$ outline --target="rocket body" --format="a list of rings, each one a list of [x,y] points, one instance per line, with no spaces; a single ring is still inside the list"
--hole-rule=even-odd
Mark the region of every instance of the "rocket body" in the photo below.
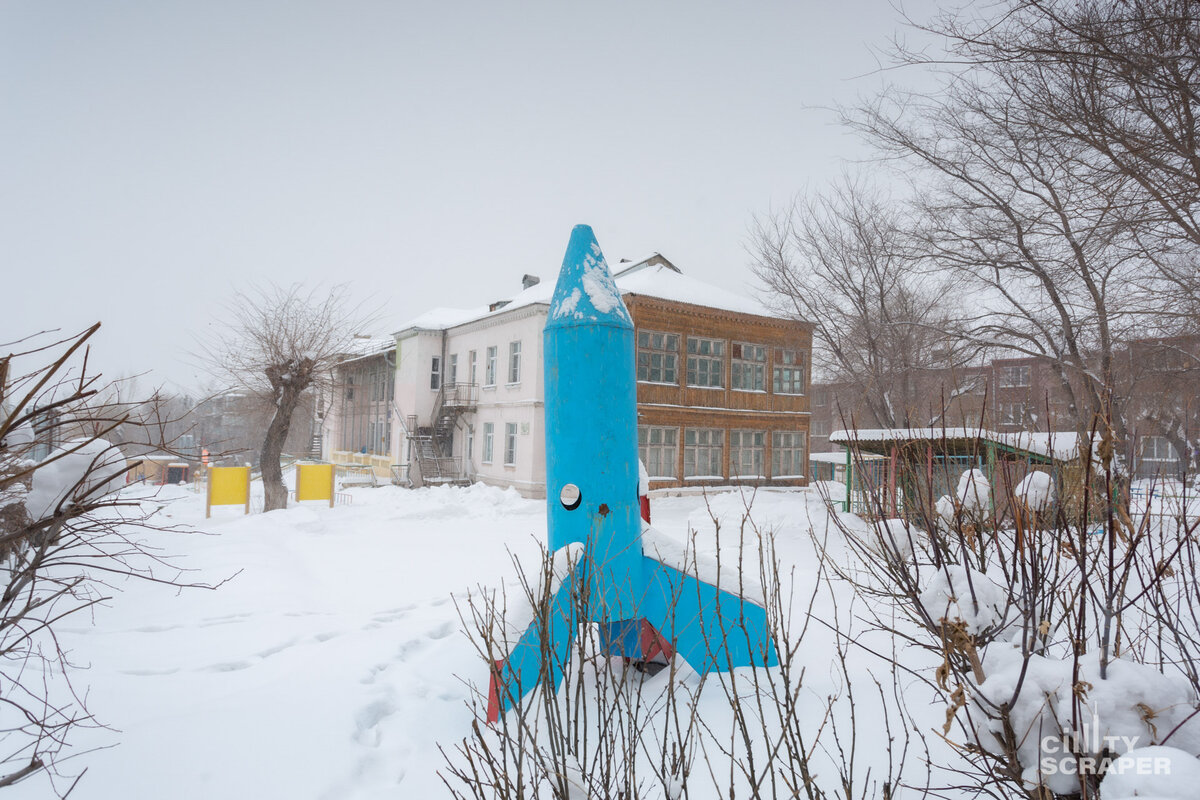
[[[668,563],[644,554],[640,511],[634,326],[590,227],[582,224],[573,229],[543,331],[548,542],[554,565],[565,554],[571,568],[503,658],[492,663],[487,718],[493,723],[541,681],[551,688],[557,686],[571,657],[572,644],[580,623],[599,623],[600,645],[605,654],[643,661],[681,656],[699,672],[728,670],[744,666],[771,666],[778,663],[765,609],[735,594],[736,587],[721,587],[719,578],[700,574],[696,562]],[[582,545],[583,559],[574,558]]]
[[[545,418],[548,431],[546,453],[549,546],[553,552],[573,542],[585,544],[585,566],[592,604],[588,615],[594,622],[635,619],[644,582],[640,511],[637,498],[638,468],[634,330],[632,320],[621,298],[590,226],[578,225],[573,230],[551,303],[544,332]]]

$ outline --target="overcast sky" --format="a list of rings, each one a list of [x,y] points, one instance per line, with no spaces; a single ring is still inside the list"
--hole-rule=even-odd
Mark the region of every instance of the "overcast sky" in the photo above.
[[[901,14],[886,2],[544,2],[214,2],[68,2],[0,0],[0,250],[3,260],[0,344],[48,327],[75,331],[99,319],[104,327],[93,356],[109,376],[151,370],[151,381],[195,385],[194,338],[217,318],[230,292],[251,282],[351,283],[354,295],[383,307],[382,333],[433,306],[474,306],[515,293],[523,272],[554,279],[573,224],[591,223],[610,262],[659,251],[692,276],[746,293],[755,291],[744,246],[751,220],[804,189],[818,189],[865,151],[822,108],[869,92],[879,83],[874,54],[901,25]],[[908,4],[910,14],[927,16],[930,3]]]

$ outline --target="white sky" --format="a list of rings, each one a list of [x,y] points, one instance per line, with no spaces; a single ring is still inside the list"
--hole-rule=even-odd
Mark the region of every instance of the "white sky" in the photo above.
[[[554,279],[573,224],[591,223],[610,262],[658,250],[694,277],[746,293],[754,292],[744,244],[751,219],[805,189],[818,189],[864,150],[819,107],[868,93],[879,83],[872,49],[882,47],[900,24],[900,13],[886,2],[543,2],[167,2],[6,0],[0,4],[0,243],[4,275],[0,344],[45,328],[81,329],[97,319],[104,323],[93,357],[109,376],[152,370],[149,381],[196,385],[192,349],[231,291],[250,282],[352,283],[354,295],[384,307],[381,333],[435,305],[473,306],[516,293],[523,272]],[[928,16],[928,1],[905,7],[917,17]]]

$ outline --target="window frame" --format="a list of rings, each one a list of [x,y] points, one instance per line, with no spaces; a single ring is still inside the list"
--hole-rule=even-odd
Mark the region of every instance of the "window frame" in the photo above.
[[[678,480],[679,463],[679,427],[647,425],[638,427],[638,437],[639,457],[644,465],[651,480]],[[665,474],[661,467],[665,462],[670,464],[670,474]],[[653,441],[655,432],[660,434],[659,441]],[[668,451],[671,455],[668,462],[664,457]],[[654,470],[651,466],[657,462],[659,468]],[[671,442],[664,441],[670,433]],[[651,457],[651,451],[657,453],[657,457]]]
[[[730,388],[734,391],[761,393],[766,393],[766,377],[770,351],[770,346],[745,342],[735,341],[730,344]],[[739,386],[748,370],[752,376],[751,384],[757,384],[749,387]],[[752,352],[761,350],[761,358],[747,358],[745,354],[748,348]]]
[[[485,349],[484,370],[484,387],[494,387],[496,384],[496,373],[498,354],[498,346],[489,346]]]
[[[1023,425],[1026,420],[1026,404],[1022,401],[1001,401],[997,403],[997,425]],[[1005,412],[1016,410],[1015,415]],[[1009,417],[1015,416],[1015,420]]]
[[[507,422],[505,425],[505,435],[504,466],[516,466],[516,441],[518,426],[516,422]]]
[[[725,352],[727,340],[689,335],[686,339],[686,384],[689,388],[716,389],[725,390],[727,381]],[[704,371],[710,378],[713,374],[712,365],[719,362],[719,383],[698,383],[701,372],[700,366],[702,362],[706,362],[709,368]],[[706,343],[715,352],[703,353],[700,347]],[[693,341],[697,343],[695,352],[692,348]]]
[[[430,391],[438,391],[441,387],[441,355],[436,356],[432,356],[430,379]]]
[[[997,388],[1026,388],[1031,386],[1032,372],[1030,364],[1016,364],[1014,365],[1002,365],[997,367]],[[1015,371],[1016,377],[1010,377]]]
[[[642,383],[678,386],[680,375],[679,364],[680,334],[653,330],[637,330],[636,335],[636,381]],[[655,337],[662,337],[662,346],[655,346]],[[656,356],[662,360],[657,369],[653,363]],[[656,369],[660,374],[661,379],[654,379]],[[673,380],[667,378],[668,371],[673,376]],[[673,340],[674,344],[673,349],[668,343]]]
[[[724,480],[724,453],[726,434],[725,428],[684,428],[683,443],[683,480]],[[704,472],[699,471],[696,466],[700,461],[699,455],[702,450],[707,454]],[[719,441],[714,444],[711,434],[716,434]],[[716,471],[710,469],[715,462],[720,466]],[[701,434],[705,434],[708,441],[700,442]],[[692,471],[689,475],[689,450]],[[693,436],[694,442],[688,443],[689,435]],[[716,461],[713,460],[714,450]]]
[[[1166,463],[1177,464],[1179,461],[1179,457],[1170,441],[1167,437],[1156,435],[1144,435],[1140,437],[1139,448],[1139,461],[1149,461],[1157,463]],[[1154,447],[1155,455],[1146,455],[1146,442],[1155,442]],[[1166,457],[1157,455],[1159,443],[1163,445],[1168,454]]]
[[[481,464],[491,464],[494,456],[494,423],[490,422],[483,422],[483,446],[481,456]]]
[[[774,359],[772,366],[772,392],[777,395],[794,396],[806,396],[809,390],[808,361],[806,350],[795,348],[774,347]],[[795,389],[799,382],[799,391]],[[788,360],[789,353],[792,360]]]
[[[732,429],[728,431],[729,453],[729,471],[731,480],[755,480],[767,478],[766,467],[766,448],[769,431],[761,429]],[[752,463],[757,450],[757,469],[751,464],[752,473],[742,474],[742,461],[743,451],[750,453]],[[752,441],[748,445],[743,443],[742,439],[747,436],[759,436],[761,440],[757,445]],[[735,459],[737,463],[737,468],[735,472]]]
[[[514,340],[510,342],[509,351],[508,376],[507,385],[518,385],[521,381],[522,344],[521,340]]]
[[[771,435],[772,452],[771,459],[771,476],[773,480],[805,479],[811,468],[808,463],[809,436],[802,430],[772,430]],[[791,465],[791,470],[782,469],[782,457],[784,453],[788,453],[788,459]],[[784,444],[783,437],[789,437],[790,441]]]

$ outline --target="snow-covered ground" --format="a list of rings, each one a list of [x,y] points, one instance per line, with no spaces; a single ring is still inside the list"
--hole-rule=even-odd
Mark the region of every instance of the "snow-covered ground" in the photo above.
[[[146,540],[189,571],[184,580],[214,582],[235,576],[216,590],[182,589],[136,580],[125,581],[92,619],[81,615],[66,622],[60,634],[76,665],[75,687],[88,693],[88,708],[112,730],[76,730],[74,752],[104,747],[63,763],[64,772],[88,770],[72,798],[164,797],[423,798],[447,796],[438,773],[444,762],[437,745],[449,748],[469,733],[471,689],[487,679],[484,665],[463,632],[454,600],[475,586],[513,585],[516,574],[511,555],[533,564],[545,539],[545,504],[480,484],[467,489],[354,489],[352,504],[331,509],[320,504],[243,517],[240,507],[219,508],[205,521],[203,496],[172,486],[157,494],[169,523],[187,525],[210,535],[149,533]],[[828,524],[825,507],[814,491],[762,492],[753,501],[756,523],[778,530],[780,557],[800,566],[799,581],[813,584],[804,571],[811,549],[807,529]],[[654,526],[681,539],[689,527],[699,531],[700,548],[716,546],[708,508],[725,519],[724,531],[735,529],[747,503],[738,492],[712,496],[655,499]],[[13,797],[48,797],[46,776],[37,776],[9,791]]]
[[[145,532],[143,539],[184,572],[182,581],[222,583],[217,589],[182,589],[136,579],[122,581],[92,616],[73,616],[57,630],[77,669],[72,679],[98,721],[110,727],[77,730],[61,769],[69,776],[88,770],[72,797],[96,800],[139,798],[446,798],[444,753],[469,736],[488,671],[461,623],[457,604],[479,587],[519,591],[513,558],[535,569],[545,540],[545,502],[522,499],[514,492],[478,485],[467,488],[349,490],[353,503],[331,509],[321,503],[243,517],[240,507],[217,508],[206,521],[203,496],[179,487],[165,487],[151,502],[162,507],[160,523],[191,529],[190,533]],[[663,537],[692,541],[699,558],[720,555],[727,566],[739,558],[739,530],[751,531],[744,544],[755,553],[758,531],[770,531],[797,633],[808,622],[794,668],[804,674],[799,706],[804,725],[825,726],[827,697],[844,694],[847,678],[861,690],[855,703],[839,702],[833,716],[840,726],[854,717],[857,783],[869,774],[879,781],[903,762],[919,786],[925,758],[953,769],[957,762],[935,732],[943,726],[946,704],[907,669],[932,675],[942,657],[862,628],[864,614],[892,615],[821,570],[813,539],[826,546],[830,567],[855,569],[845,535],[866,535],[865,523],[850,515],[831,516],[819,488],[664,497],[653,500],[654,526]],[[1157,724],[1173,728],[1195,705],[1189,694],[1148,668],[1121,662],[1113,665],[1112,680],[1089,693],[1105,721],[1104,735],[1135,732],[1144,746],[1148,729],[1138,701],[1151,702]],[[957,567],[926,574],[921,599],[940,615],[955,607],[972,631],[998,624],[1007,612],[1000,586],[975,573],[974,586],[995,587],[996,600],[966,611]],[[1030,728],[1070,692],[1070,662],[1034,657],[1023,697]],[[874,699],[872,672],[889,688],[888,654],[904,664],[897,688],[925,742],[904,752]],[[981,652],[980,695],[1004,693],[1013,675],[1024,675],[1011,644],[999,639]],[[722,678],[705,683],[696,706],[709,732],[731,731],[734,725]],[[1178,787],[1200,746],[1200,725],[1182,724],[1171,744],[1185,748],[1173,787]],[[7,792],[14,798],[51,797],[48,775],[40,773]],[[726,795],[703,776],[688,792],[694,799]],[[834,638],[841,634],[859,645],[839,667]],[[645,697],[668,686],[666,671],[644,679]],[[818,750],[816,770],[828,781],[839,774]],[[680,685],[686,693],[699,686],[683,667]],[[1031,737],[1030,766],[1038,755],[1036,737]]]

